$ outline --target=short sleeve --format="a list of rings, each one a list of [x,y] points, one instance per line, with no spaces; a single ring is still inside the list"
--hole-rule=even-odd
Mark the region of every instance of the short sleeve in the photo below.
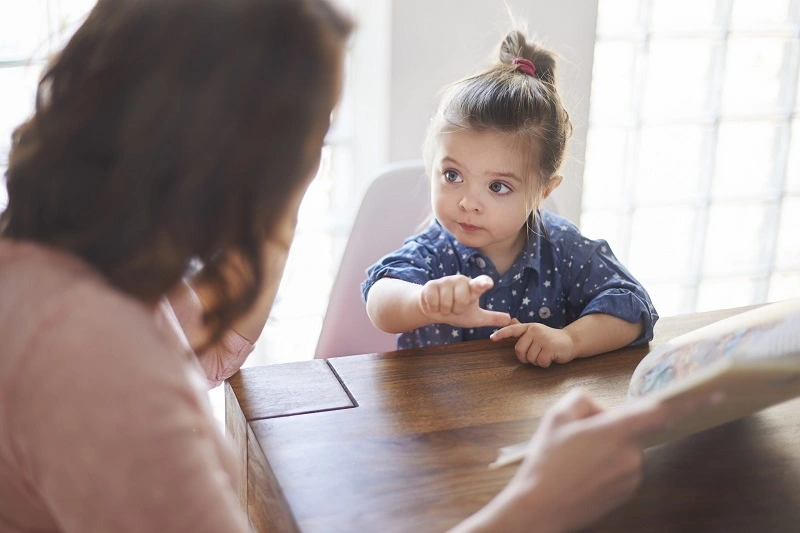
[[[435,246],[424,235],[407,240],[403,247],[383,257],[375,264],[367,269],[367,279],[361,284],[362,298],[366,301],[369,290],[380,279],[387,277],[422,285],[430,280],[439,278],[445,275],[445,267]]]
[[[653,337],[653,332],[658,315],[646,290],[617,259],[606,242],[602,240],[592,241],[594,250],[584,261],[574,263],[571,274],[572,276],[567,301],[568,314],[571,321],[588,314],[599,313],[611,315],[632,323],[642,324],[642,333],[631,345],[635,345],[649,342]]]

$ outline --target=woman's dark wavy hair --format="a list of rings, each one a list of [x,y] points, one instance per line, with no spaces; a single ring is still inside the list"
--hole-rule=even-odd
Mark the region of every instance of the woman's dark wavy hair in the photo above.
[[[145,302],[155,302],[180,282],[193,260],[202,261],[204,282],[216,293],[215,304],[204,317],[214,340],[253,304],[262,281],[262,246],[265,239],[274,235],[286,211],[285,206],[316,168],[321,142],[339,89],[342,54],[352,23],[323,0],[100,0],[61,53],[48,65],[39,84],[34,115],[14,132],[7,173],[8,207],[0,216],[0,231],[4,238],[37,242],[76,254],[99,270],[117,288]],[[237,264],[237,276],[230,276],[231,262]]]

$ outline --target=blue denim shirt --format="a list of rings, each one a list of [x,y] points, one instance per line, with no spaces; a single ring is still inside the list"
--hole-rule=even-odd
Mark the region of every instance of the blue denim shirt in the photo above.
[[[406,239],[403,247],[385,256],[367,270],[367,278],[361,286],[364,301],[373,284],[384,276],[422,285],[428,281],[449,275],[462,274],[472,278],[485,274],[493,279],[495,285],[481,296],[480,305],[486,309],[508,313],[522,322],[538,322],[554,328],[562,328],[582,316],[594,313],[608,314],[643,326],[642,335],[631,344],[641,344],[651,340],[658,315],[645,289],[615,257],[606,241],[587,239],[565,218],[543,211],[537,224],[532,227],[525,247],[509,270],[500,276],[490,259],[475,249],[462,244],[435,220],[424,232]],[[432,324],[399,335],[397,347],[401,349],[488,338],[496,327],[460,328],[442,324]]]

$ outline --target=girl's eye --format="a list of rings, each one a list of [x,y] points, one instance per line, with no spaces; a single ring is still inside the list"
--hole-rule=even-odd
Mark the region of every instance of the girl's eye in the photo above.
[[[491,183],[489,187],[491,191],[500,194],[506,194],[512,191],[508,186],[501,182],[496,182]]]
[[[444,177],[447,182],[454,183],[458,183],[462,181],[463,181],[459,174],[456,172],[452,170],[446,170],[444,173]]]

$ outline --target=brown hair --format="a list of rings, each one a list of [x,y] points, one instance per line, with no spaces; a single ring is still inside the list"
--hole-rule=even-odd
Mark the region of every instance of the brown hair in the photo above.
[[[424,147],[426,165],[430,173],[435,145],[440,134],[459,129],[493,130],[512,135],[517,141],[517,147],[530,153],[539,152],[539,168],[530,168],[546,180],[556,174],[564,159],[567,141],[572,131],[570,120],[556,87],[554,55],[537,44],[530,42],[522,31],[514,30],[503,39],[499,47],[499,61],[482,72],[459,81],[447,88],[438,109],[429,126]],[[515,58],[523,58],[533,63],[535,74],[531,76],[513,62]],[[541,180],[528,179],[532,199],[536,198],[543,184]]]
[[[113,285],[144,302],[155,302],[178,283],[193,261],[202,261],[204,282],[212,288],[218,303],[205,314],[213,339],[252,306],[262,282],[262,244],[277,231],[290,197],[305,184],[318,163],[319,150],[339,89],[342,52],[352,24],[323,0],[99,0],[87,19],[45,71],[39,85],[34,116],[13,133],[7,178],[9,204],[0,217],[2,237],[39,242],[78,255],[103,273]],[[229,276],[234,255],[238,280]]]

